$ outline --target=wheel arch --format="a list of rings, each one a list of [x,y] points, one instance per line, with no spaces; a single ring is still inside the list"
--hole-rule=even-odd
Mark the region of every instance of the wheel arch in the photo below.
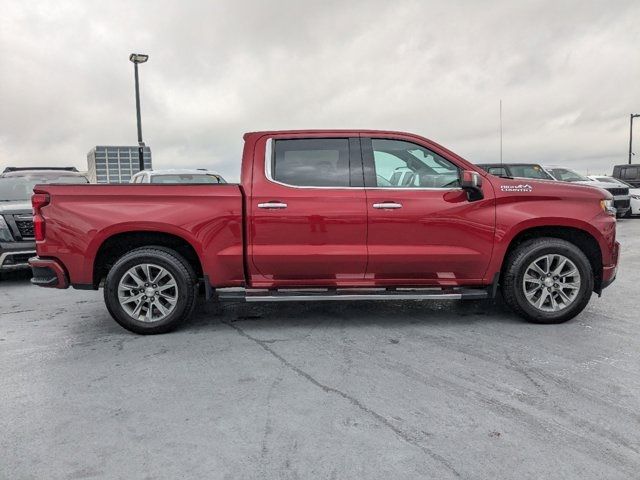
[[[153,231],[126,231],[113,234],[104,240],[97,249],[93,264],[93,274],[92,279],[93,287],[97,288],[106,275],[113,264],[124,254],[136,248],[160,246],[174,250],[186,259],[195,271],[198,278],[203,278],[203,270],[201,261],[194,246],[185,239],[172,233]]]
[[[528,240],[541,237],[558,238],[570,242],[580,249],[586,256],[590,263],[594,277],[594,292],[600,294],[602,290],[602,274],[603,268],[602,251],[598,240],[589,232],[581,228],[569,226],[537,226],[524,229],[517,233],[510,241],[505,252],[500,270],[501,279],[507,266],[507,261],[511,254],[519,245]]]

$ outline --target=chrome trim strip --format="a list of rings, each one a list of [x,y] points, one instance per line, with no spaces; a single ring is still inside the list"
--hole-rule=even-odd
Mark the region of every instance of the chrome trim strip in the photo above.
[[[461,187],[446,188],[426,187],[399,188],[389,187],[359,187],[315,186],[299,186],[283,183],[272,178],[271,171],[271,160],[274,152],[273,148],[274,138],[268,138],[265,146],[264,169],[264,173],[267,180],[272,183],[290,188],[299,189],[314,189],[323,190],[327,189],[336,190],[375,190],[398,191],[428,191],[433,190],[445,192],[458,190],[462,191]],[[325,137],[328,138],[346,138],[344,137]],[[293,139],[306,139],[299,137],[294,137]],[[287,139],[285,136],[281,139]]]

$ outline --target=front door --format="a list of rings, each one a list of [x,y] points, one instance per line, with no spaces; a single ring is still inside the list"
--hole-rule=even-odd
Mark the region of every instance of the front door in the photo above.
[[[251,223],[249,245],[251,284],[258,287],[294,286],[336,286],[356,284],[364,279],[367,260],[366,234],[367,226],[366,198],[363,184],[362,163],[358,138],[335,138],[281,137],[277,135],[257,145],[265,145],[264,150],[259,146],[254,159],[252,192],[249,202]]]
[[[460,167],[455,163],[455,159],[445,157],[446,151],[435,152],[437,147],[397,138],[362,138],[362,146],[365,174],[368,216],[368,246],[369,258],[366,277],[381,285],[433,285],[450,286],[477,283],[482,279],[490,261],[493,245],[495,222],[494,196],[489,184],[484,189],[485,199],[471,202],[459,186]]]

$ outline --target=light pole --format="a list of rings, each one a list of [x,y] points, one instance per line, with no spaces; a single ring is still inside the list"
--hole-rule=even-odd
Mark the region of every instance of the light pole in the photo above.
[[[144,160],[143,155],[144,147],[144,143],[142,139],[141,119],[140,102],[139,85],[138,68],[138,64],[144,63],[148,60],[149,56],[144,54],[140,54],[132,53],[128,59],[134,64],[135,88],[136,102],[137,124],[138,149],[139,157],[139,167],[140,171],[144,171]]]
[[[633,156],[632,149],[632,145],[633,125],[633,119],[636,117],[640,117],[640,114],[630,114],[630,130],[629,149],[628,164],[632,164],[632,154]]]

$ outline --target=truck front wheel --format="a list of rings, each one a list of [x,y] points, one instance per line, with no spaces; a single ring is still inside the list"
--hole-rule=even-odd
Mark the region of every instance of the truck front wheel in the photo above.
[[[506,303],[517,313],[532,322],[549,324],[565,322],[579,314],[589,302],[594,286],[594,275],[589,261],[585,255],[576,245],[561,239],[545,237],[526,241],[517,247],[509,256],[503,272],[502,291]]]
[[[183,257],[173,250],[158,246],[135,249],[119,258],[107,274],[104,291],[104,297],[107,308],[114,319],[124,328],[138,334],[153,334],[164,333],[172,330],[191,314],[195,305],[197,293],[197,277],[192,267]]]

